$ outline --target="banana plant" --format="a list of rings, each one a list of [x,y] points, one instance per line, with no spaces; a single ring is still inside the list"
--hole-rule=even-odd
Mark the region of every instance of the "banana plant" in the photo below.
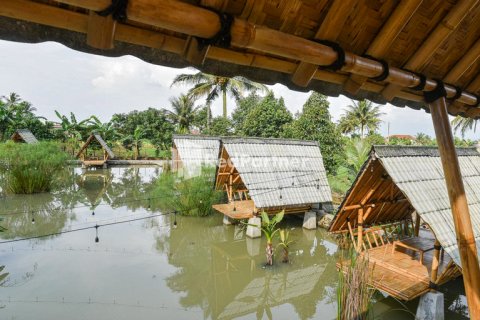
[[[274,217],[270,219],[270,218],[265,211],[262,211],[261,216],[262,220],[260,228],[264,234],[267,240],[266,253],[267,265],[273,265],[273,258],[274,254],[273,243],[274,236],[281,230],[276,225],[283,219],[284,215],[283,209],[281,212],[277,213]]]
[[[279,234],[280,238],[280,242],[277,246],[277,247],[281,247],[283,250],[283,257],[282,262],[284,263],[288,263],[289,261],[289,251],[290,245],[294,242],[291,240],[289,240],[289,232],[284,229],[280,229]]]

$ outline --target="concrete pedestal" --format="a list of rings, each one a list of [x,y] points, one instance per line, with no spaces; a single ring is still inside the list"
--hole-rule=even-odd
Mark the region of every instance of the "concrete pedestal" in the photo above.
[[[437,292],[428,292],[420,297],[419,305],[417,309],[416,318],[418,320],[444,320],[444,297],[443,293]]]
[[[231,225],[233,224],[230,218],[226,215],[224,215],[223,220],[223,224],[226,225]]]
[[[316,229],[317,225],[316,217],[316,213],[317,212],[309,211],[304,214],[303,228],[308,229]]]
[[[328,230],[333,220],[334,216],[331,214],[324,214],[318,221],[318,226],[320,227]]]
[[[248,224],[246,233],[247,237],[253,238],[257,238],[261,237],[261,228],[260,230],[261,223],[261,219],[258,217],[253,217],[248,220]]]

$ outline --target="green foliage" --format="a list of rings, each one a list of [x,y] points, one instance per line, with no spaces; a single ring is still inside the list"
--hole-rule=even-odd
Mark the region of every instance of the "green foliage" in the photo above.
[[[245,119],[243,126],[243,133],[247,136],[277,138],[283,136],[283,131],[286,125],[292,122],[293,119],[291,114],[285,106],[283,98],[276,99],[271,91],[265,98],[249,112]]]
[[[377,105],[373,105],[371,101],[366,100],[362,100],[357,102],[352,99],[352,105],[348,105],[345,113],[340,120],[339,127],[342,132],[347,134],[356,132],[360,133],[361,138],[365,137],[365,129],[370,133],[375,132],[379,127],[381,122],[380,118],[384,113],[380,112],[380,107]]]
[[[58,175],[65,168],[67,157],[65,153],[61,151],[57,144],[49,142],[42,142],[35,144],[6,143],[0,145],[0,173],[3,177],[3,188],[9,192],[20,194],[29,194],[49,191],[51,190]]]
[[[3,271],[5,267],[3,264],[1,267],[0,265],[0,286],[3,286],[7,280],[7,278],[9,275],[9,273],[7,272],[3,272]]]
[[[422,133],[417,133],[416,138],[416,143],[417,145],[426,146],[435,146],[437,145],[436,140],[431,138],[431,137],[426,134]]]
[[[232,135],[232,131],[233,131],[231,122],[228,118],[220,117],[214,117],[210,125],[210,129],[205,131],[206,134],[218,136],[225,136]]]
[[[370,133],[370,134],[366,136],[365,140],[366,140],[368,144],[373,145],[385,145],[386,143],[385,138],[381,135],[377,133]]]
[[[451,125],[453,126],[455,132],[461,131],[460,132],[463,138],[464,136],[467,131],[471,131],[476,132],[477,125],[478,121],[478,119],[467,118],[461,117],[463,116],[458,115],[451,121]]]
[[[329,112],[329,103],[326,97],[314,91],[305,103],[301,114],[286,128],[284,136],[290,138],[305,140],[311,140],[318,141],[322,154],[325,167],[329,174],[334,174],[344,156],[344,150],[342,138],[334,123],[331,120],[331,116]]]
[[[195,99],[191,96],[182,94],[178,97],[174,97],[170,99],[170,101],[173,111],[165,110],[167,116],[170,120],[176,127],[177,131],[184,134],[189,133],[192,126],[197,112],[199,107],[195,107]]]
[[[244,131],[243,127],[245,122],[245,120],[248,115],[262,100],[260,96],[255,93],[251,93],[251,94],[245,97],[238,100],[236,109],[232,113],[232,124],[236,135],[244,135]]]
[[[414,141],[410,140],[412,139],[405,138],[393,137],[389,139],[388,144],[391,145],[409,146],[414,145]]]
[[[290,240],[289,233],[289,232],[283,229],[280,229],[279,234],[280,241],[277,247],[281,247],[283,250],[283,257],[282,262],[286,263],[289,262],[289,250],[290,246],[293,242],[294,241]]]
[[[182,215],[191,216],[205,216],[209,215],[213,212],[212,205],[217,203],[221,200],[223,196],[222,192],[215,190],[213,184],[213,178],[215,173],[214,168],[204,167],[201,171],[201,175],[186,179],[173,172],[165,172],[161,174],[152,193],[152,206],[158,206],[161,210],[168,211],[175,211]]]
[[[281,229],[277,228],[277,224],[281,222],[283,219],[284,215],[284,211],[282,210],[281,212],[277,213],[274,217],[270,219],[270,218],[266,212],[264,211],[261,212],[261,227],[260,227],[266,238],[268,244],[272,244],[273,243],[273,239],[277,232],[281,231],[279,230]]]

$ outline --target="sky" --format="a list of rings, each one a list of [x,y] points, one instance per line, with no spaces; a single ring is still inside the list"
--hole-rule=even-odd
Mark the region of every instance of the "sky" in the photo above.
[[[57,120],[54,109],[63,114],[74,112],[78,120],[83,119],[95,114],[103,121],[108,121],[114,113],[125,113],[135,110],[143,110],[149,107],[160,108],[170,108],[169,99],[187,91],[188,87],[170,87],[173,78],[179,73],[195,73],[195,68],[177,69],[149,64],[133,56],[127,56],[112,58],[77,52],[57,43],[49,42],[38,44],[28,44],[5,41],[0,41],[0,96],[15,92],[24,100],[29,101],[37,109],[37,113],[53,121]],[[405,108],[398,108],[387,104],[380,107],[383,113],[380,133],[386,137],[390,126],[390,134],[406,134],[415,135],[420,132],[434,136],[430,115],[424,112]],[[282,96],[288,109],[294,114],[301,109],[310,94],[293,91],[282,85],[277,84],[270,87],[277,97]],[[328,98],[333,121],[337,121],[344,112],[345,107],[351,103],[351,99],[341,96]],[[220,100],[212,105],[212,112],[214,116],[221,114],[221,104]],[[479,133],[468,132],[465,138],[476,139],[480,137]],[[229,112],[233,110],[235,103],[231,98],[228,102]]]

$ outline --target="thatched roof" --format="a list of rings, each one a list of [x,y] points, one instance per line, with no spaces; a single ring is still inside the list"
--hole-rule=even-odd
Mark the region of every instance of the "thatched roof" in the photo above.
[[[19,141],[23,141],[28,144],[31,144],[38,143],[38,141],[31,131],[27,129],[19,129],[15,131],[15,132],[11,137],[11,139],[17,142]]]
[[[189,176],[194,176],[201,170],[202,166],[209,166],[214,167],[218,164],[220,145],[220,137],[197,135],[173,135],[172,167],[175,169],[182,168],[184,173]]]
[[[224,167],[219,169],[216,182],[217,188],[225,183],[228,176],[221,176],[219,172],[233,172],[239,175],[238,184],[248,189],[249,195],[257,208],[264,208],[307,205],[322,203],[329,212],[331,209],[332,197],[318,142],[296,140],[253,138],[222,138],[222,149],[221,156],[225,163]]]
[[[402,220],[408,217],[415,210],[429,226],[445,250],[459,266],[461,265],[453,219],[445,180],[440,157],[437,148],[427,147],[375,146],[352,187],[340,207],[330,228],[331,231],[347,230],[346,222],[349,218],[355,229],[358,211],[347,207],[359,204],[369,192],[374,191],[365,205],[377,203],[363,224],[369,225]],[[473,148],[457,149],[457,150],[476,241],[478,250],[480,248],[480,154]]]
[[[422,78],[409,71],[421,73],[428,77],[424,91],[436,88],[435,77],[452,85],[447,86],[448,98],[455,96],[454,84],[465,91],[449,108],[450,113],[476,118],[480,116],[476,94],[480,92],[480,23],[480,1],[430,0],[341,1],[273,0],[258,1],[248,0],[209,0],[177,1],[129,0],[125,21],[116,23],[109,17],[98,16],[95,12],[106,8],[111,4],[111,0],[60,0],[56,1],[12,0],[3,2],[0,11],[0,38],[13,41],[32,42],[56,41],[76,50],[108,56],[132,55],[154,64],[180,68],[193,65],[205,72],[226,76],[242,75],[267,84],[282,83],[294,90],[307,91],[312,89],[331,96],[343,94],[356,99],[367,98],[378,103],[390,102],[401,107],[424,108],[422,92],[409,89],[420,84]],[[235,19],[230,30],[231,43],[198,45],[197,37],[212,38],[220,29],[220,17],[210,9],[231,14]],[[345,51],[345,65],[338,71],[318,67],[332,64],[340,55],[330,45],[318,44],[317,40],[328,40],[338,43]],[[384,64],[370,58],[361,57],[365,54],[385,60],[390,67],[390,72],[385,80],[377,78],[385,72]]]
[[[113,152],[100,135],[96,133],[92,133],[81,148],[77,154],[77,157],[79,157],[93,140],[96,140],[107,153],[110,159],[114,159],[115,157],[114,153]]]

